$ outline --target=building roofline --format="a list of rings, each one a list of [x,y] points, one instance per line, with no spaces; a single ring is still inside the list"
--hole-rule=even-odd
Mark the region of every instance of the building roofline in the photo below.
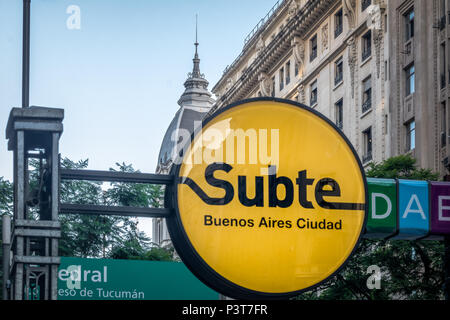
[[[292,0],[278,0],[275,4],[269,11],[264,18],[261,19],[258,23],[247,36],[244,40],[244,46],[241,52],[237,58],[229,65],[224,69],[223,74],[221,78],[212,89],[213,93],[217,87],[220,86],[225,79],[227,74],[233,71],[235,68],[243,59],[250,50],[254,44],[259,38],[259,35],[269,28],[277,18]]]
[[[310,31],[310,27],[317,23],[317,17],[321,15],[323,11],[331,5],[334,0],[309,0],[297,12],[277,35],[264,49],[261,53],[244,72],[242,76],[238,79],[226,93],[219,98],[216,104],[221,104],[225,102],[230,102],[245,96],[246,90],[254,86],[257,80],[258,76],[261,72],[267,72],[268,67],[272,65],[275,59],[291,48],[291,42],[295,36],[304,36]],[[218,87],[223,84],[231,70],[230,68],[222,77],[217,84],[213,87],[212,92],[215,93]],[[242,55],[241,52],[240,60]]]

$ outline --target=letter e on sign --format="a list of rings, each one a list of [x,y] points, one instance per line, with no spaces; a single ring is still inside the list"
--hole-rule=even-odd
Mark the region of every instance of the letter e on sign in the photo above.
[[[450,182],[430,182],[430,189],[431,215],[430,220],[431,234],[436,235],[450,235]]]

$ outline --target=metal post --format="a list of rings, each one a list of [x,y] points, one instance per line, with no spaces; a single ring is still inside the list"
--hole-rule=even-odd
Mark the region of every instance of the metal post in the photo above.
[[[10,273],[10,253],[11,247],[10,249],[11,241],[11,217],[5,213],[2,217],[2,232],[3,266],[3,300],[9,300],[8,289],[9,282],[10,276],[9,271]]]
[[[25,108],[29,107],[29,87],[30,65],[30,12],[31,0],[23,0],[23,41],[22,72],[22,107]]]
[[[444,241],[444,275],[445,279],[444,284],[444,295],[446,301],[450,300],[450,238],[449,236],[445,236]]]
[[[14,207],[14,220],[21,220],[25,219],[26,206],[25,205],[26,176],[25,171],[25,135],[23,130],[21,130],[16,133],[15,159],[14,160],[15,172],[16,176],[14,178],[14,196],[15,200]],[[23,300],[23,276],[24,267],[23,263],[17,263],[15,266],[15,270],[13,279],[14,285],[14,300]],[[24,254],[24,237],[18,237],[15,242],[14,255],[23,256]]]
[[[444,239],[444,275],[445,279],[444,284],[444,294],[446,301],[450,300],[450,236],[445,236]],[[444,181],[450,181],[450,175],[446,175],[444,178]]]

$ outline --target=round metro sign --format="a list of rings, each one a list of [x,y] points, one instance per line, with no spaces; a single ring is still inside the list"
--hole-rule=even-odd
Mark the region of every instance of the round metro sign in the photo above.
[[[343,134],[328,120],[316,111],[295,102],[273,98],[258,98],[240,102],[222,109],[206,120],[179,153],[180,161],[172,168],[176,183],[166,191],[166,199],[176,212],[166,221],[176,251],[188,267],[197,277],[215,290],[233,298],[287,298],[318,285],[336,273],[353,253],[363,232],[366,219],[367,188],[363,169],[356,152]]]

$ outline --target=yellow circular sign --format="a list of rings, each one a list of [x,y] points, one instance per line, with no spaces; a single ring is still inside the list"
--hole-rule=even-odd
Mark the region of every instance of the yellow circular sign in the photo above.
[[[364,172],[358,157],[348,140],[330,121],[311,109],[290,101],[278,99],[252,99],[223,109],[206,121],[183,151],[179,164],[173,169],[177,179],[172,191],[172,198],[176,213],[168,222],[169,230],[178,253],[194,274],[217,291],[236,298],[281,298],[291,296],[317,285],[337,272],[353,252],[364,229],[365,218],[366,188]]]

